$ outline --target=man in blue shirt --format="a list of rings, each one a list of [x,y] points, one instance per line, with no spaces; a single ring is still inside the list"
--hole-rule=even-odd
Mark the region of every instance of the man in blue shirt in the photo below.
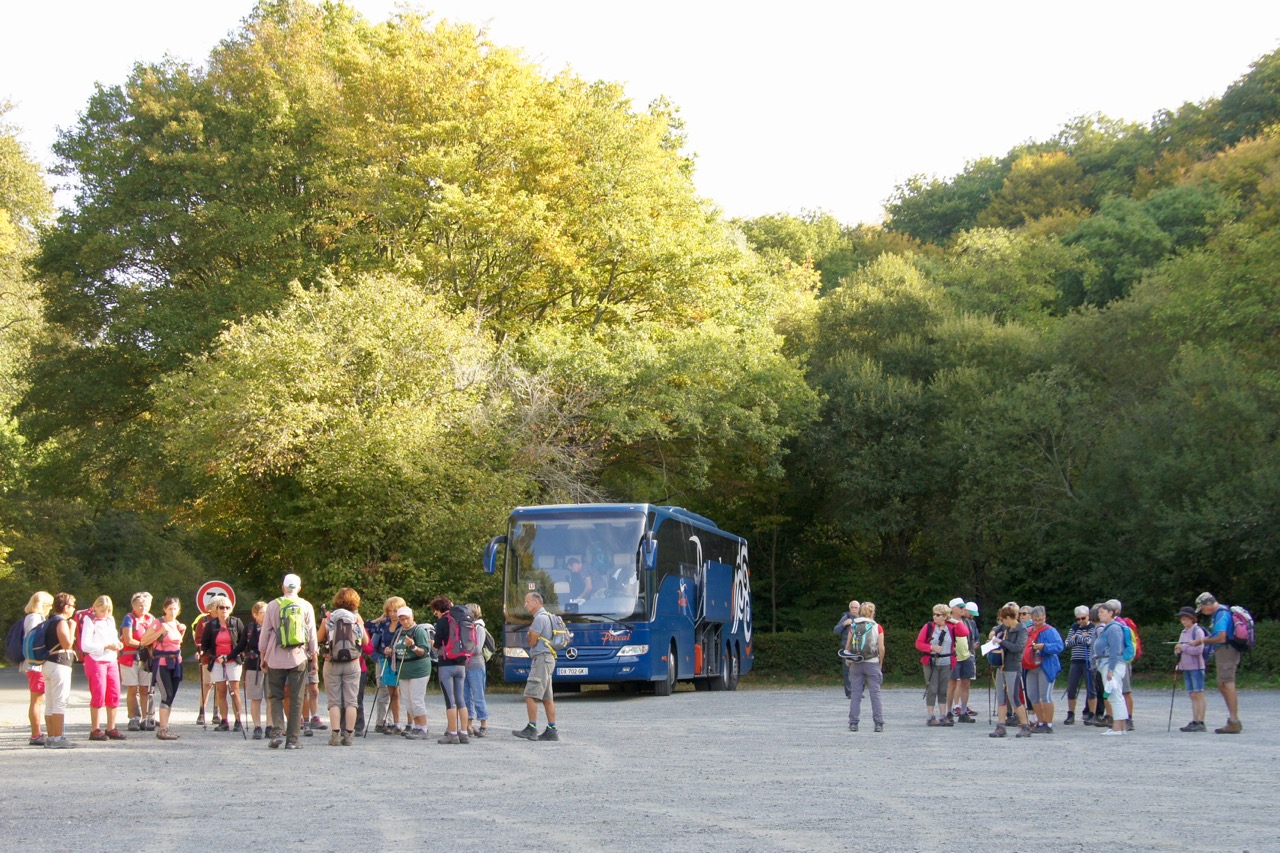
[[[1234,627],[1230,609],[1218,602],[1212,594],[1205,592],[1196,598],[1196,611],[1212,616],[1212,625],[1206,637],[1192,641],[1197,645],[1211,645],[1217,647],[1214,656],[1218,688],[1227,706],[1229,716],[1226,726],[1214,730],[1220,734],[1234,734],[1242,732],[1242,725],[1238,716],[1238,704],[1235,680],[1236,672],[1242,654],[1227,642]]]

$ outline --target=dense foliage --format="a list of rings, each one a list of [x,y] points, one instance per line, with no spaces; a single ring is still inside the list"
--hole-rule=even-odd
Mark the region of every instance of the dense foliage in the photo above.
[[[1273,619],[1280,599],[1280,374],[1280,52],[1263,58],[1220,98],[1163,113],[1146,127],[1092,115],[946,179],[916,176],[896,190],[884,226],[848,226],[821,212],[728,221],[695,192],[677,110],[661,101],[637,110],[616,84],[550,75],[470,27],[439,24],[409,11],[377,24],[338,4],[266,1],[201,65],[139,64],[122,84],[101,86],[55,148],[76,200],[52,221],[49,193],[10,128],[0,128],[0,579],[7,606],[37,586],[124,597],[140,586],[188,595],[207,577],[225,577],[246,597],[266,593],[283,571],[302,572],[316,598],[349,583],[372,599],[395,590],[419,603],[440,592],[497,605],[498,593],[476,567],[479,549],[514,503],[613,499],[684,504],[752,540],[757,621],[762,629],[827,629],[851,595],[876,601],[889,624],[918,623],[932,604],[960,594],[990,608],[1008,599],[1066,607],[1118,596],[1140,621],[1163,620],[1203,588]]]

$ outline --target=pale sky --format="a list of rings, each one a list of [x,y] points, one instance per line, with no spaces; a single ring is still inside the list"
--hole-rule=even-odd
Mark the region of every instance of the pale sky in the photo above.
[[[1068,5],[1031,2],[877,2],[792,0],[774,4],[655,0],[636,2],[565,0],[438,0],[415,4],[449,20],[487,24],[493,42],[521,48],[549,74],[569,66],[582,78],[621,81],[638,108],[663,94],[680,107],[697,165],[696,186],[731,217],[823,209],[847,223],[880,221],[883,202],[898,184],[916,172],[950,177],[976,156],[1001,155],[1023,140],[1047,138],[1074,116],[1095,112],[1146,123],[1157,110],[1218,96],[1258,58],[1280,46],[1280,2],[1083,0]],[[254,7],[248,0],[0,0],[0,97],[17,105],[7,116],[38,161],[48,163],[57,128],[72,125],[96,83],[123,83],[133,63],[157,61],[167,54],[196,63]],[[350,0],[366,17],[383,21],[396,8],[395,0]]]

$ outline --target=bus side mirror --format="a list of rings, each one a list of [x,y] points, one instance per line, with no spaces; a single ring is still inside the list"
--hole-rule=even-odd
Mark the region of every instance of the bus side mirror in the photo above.
[[[656,559],[657,545],[656,538],[651,531],[646,531],[642,537],[641,544],[641,554],[644,567],[650,571],[656,568]]]
[[[507,544],[507,538],[504,534],[492,538],[486,546],[484,550],[482,559],[484,572],[491,575],[496,571],[497,556],[501,548]]]

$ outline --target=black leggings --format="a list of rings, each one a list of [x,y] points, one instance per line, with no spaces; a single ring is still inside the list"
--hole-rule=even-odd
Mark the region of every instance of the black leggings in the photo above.
[[[1095,699],[1095,694],[1093,672],[1088,666],[1088,662],[1082,659],[1070,661],[1067,690],[1067,696],[1069,700],[1077,699],[1081,682],[1083,679],[1086,689],[1087,699]]]
[[[180,662],[173,662],[181,659],[175,658],[157,657],[154,663],[156,679],[162,690],[161,704],[167,708],[171,708],[183,675]]]

